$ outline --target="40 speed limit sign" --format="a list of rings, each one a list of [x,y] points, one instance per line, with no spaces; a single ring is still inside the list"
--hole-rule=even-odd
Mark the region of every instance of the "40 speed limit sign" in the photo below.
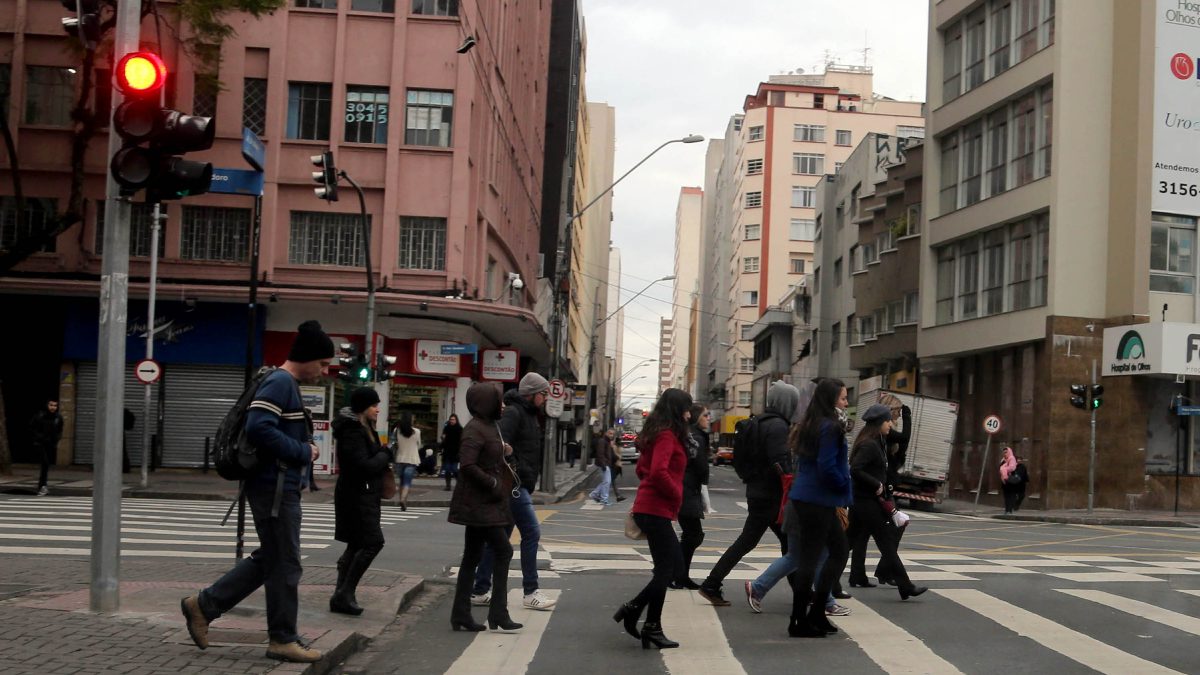
[[[993,414],[986,417],[983,422],[983,428],[986,433],[990,435],[993,435],[999,432],[1003,426],[1001,418],[997,415]]]

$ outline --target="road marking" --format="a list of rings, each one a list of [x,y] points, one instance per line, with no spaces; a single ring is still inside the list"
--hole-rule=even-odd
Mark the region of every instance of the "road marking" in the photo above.
[[[1140,566],[1100,566],[1103,569],[1115,572],[1152,575],[1200,575],[1200,571],[1193,569],[1179,569],[1161,565],[1157,565],[1152,567]]]
[[[881,669],[890,675],[909,674],[952,674],[961,672],[951,664],[938,656],[920,640],[889,620],[884,618],[864,604],[855,604],[852,615],[838,618],[837,626],[846,632]]]
[[[1006,565],[1020,567],[1089,567],[1083,563],[1064,560],[1042,559],[989,559],[984,562],[986,562],[998,565]]]
[[[1164,609],[1154,605],[1101,591],[1078,589],[1054,589],[1059,592],[1087,600],[1140,617],[1163,624],[1194,635],[1200,635],[1200,620],[1187,615]]]
[[[1011,567],[1004,565],[970,564],[953,564],[947,565],[924,563],[926,566],[947,572],[971,574],[1037,574],[1038,572],[1031,570],[1018,567]]]
[[[590,499],[582,505],[580,510],[603,510],[605,507],[605,505],[594,501]]]
[[[537,650],[554,610],[528,610],[523,607],[523,590],[518,588],[508,592],[508,607],[513,620],[524,625],[517,633],[502,633],[488,630],[478,633],[471,643],[446,671],[447,675],[476,675],[480,673],[525,673]],[[560,591],[556,589],[541,589],[552,600],[558,600]]]
[[[1087,583],[1139,582],[1163,582],[1164,580],[1140,574],[1117,572],[1092,572],[1088,573],[1045,573],[1049,576],[1071,581]]]
[[[746,671],[734,655],[724,632],[715,607],[691,591],[668,593],[663,611],[664,634],[680,643],[680,648],[660,651],[665,666],[669,673],[686,674],[711,672],[732,675],[745,675]]]
[[[226,547],[231,545],[229,541],[186,541],[171,539],[150,539],[128,538],[122,537],[120,541],[124,544],[135,545],[173,545],[200,546],[217,546]],[[58,535],[40,535],[36,537],[37,542],[56,541],[88,542],[92,541],[92,536]],[[29,540],[31,536],[18,533],[0,533],[0,539],[12,539]],[[301,548],[310,549],[323,549],[328,548],[330,544],[301,543]],[[256,540],[248,539],[244,541],[244,546],[257,548],[259,544]]]
[[[937,589],[932,591],[997,623],[1003,628],[1030,639],[1058,653],[1099,672],[1118,674],[1137,673],[1142,674],[1178,672],[1137,657],[1052,621],[976,590],[968,589]]]
[[[205,552],[154,550],[127,550],[123,549],[120,553],[122,558],[131,557],[162,557],[208,559],[229,559],[232,555],[228,552]],[[55,548],[33,547],[14,547],[0,546],[0,554],[45,555],[53,555],[90,556],[92,552],[90,548]],[[302,560],[309,556],[301,556]]]
[[[121,527],[121,534],[141,534],[174,535],[189,537],[230,537],[236,535],[231,525],[228,531],[184,531]],[[79,521],[79,525],[4,524],[2,529],[54,530],[67,531],[91,531],[90,521]],[[302,539],[311,539],[328,540],[332,537],[331,533],[311,534],[305,534],[310,529],[304,526],[300,535]],[[180,544],[187,544],[187,540],[181,540]],[[253,532],[252,527],[247,530]]]

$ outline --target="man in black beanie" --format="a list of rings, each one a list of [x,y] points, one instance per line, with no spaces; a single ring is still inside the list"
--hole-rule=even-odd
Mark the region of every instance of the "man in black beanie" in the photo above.
[[[180,602],[191,638],[200,649],[208,647],[208,625],[260,587],[265,585],[269,642],[266,657],[291,662],[317,662],[322,654],[302,643],[297,629],[298,587],[302,572],[299,545],[301,522],[300,497],[311,463],[319,454],[298,386],[302,382],[315,381],[325,374],[335,354],[333,342],[316,320],[302,323],[286,362],[263,380],[246,412],[246,436],[260,452],[278,461],[266,462],[261,472],[245,481],[245,494],[250,505],[260,547],[212,585]]]

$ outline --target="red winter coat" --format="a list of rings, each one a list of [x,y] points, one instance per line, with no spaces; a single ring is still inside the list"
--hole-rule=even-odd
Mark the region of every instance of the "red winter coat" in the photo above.
[[[682,502],[684,473],[687,462],[687,453],[674,434],[669,431],[661,431],[647,449],[642,450],[636,469],[640,482],[631,512],[658,516],[673,520],[677,519]]]

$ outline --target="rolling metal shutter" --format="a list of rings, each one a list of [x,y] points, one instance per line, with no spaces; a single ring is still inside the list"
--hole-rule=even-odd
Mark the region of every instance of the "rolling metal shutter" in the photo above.
[[[164,367],[163,385],[164,413],[163,467],[201,467],[204,461],[205,438],[214,436],[221,421],[244,391],[244,368],[236,366],[193,365],[169,364]]]
[[[95,456],[94,448],[98,394],[98,367],[96,362],[79,362],[76,369],[77,395],[74,464],[93,464]],[[130,460],[133,466],[141,466],[144,417],[144,385],[136,381],[132,364],[127,367],[125,377],[125,405],[136,417],[134,428],[126,433]],[[158,411],[159,385],[152,387],[152,410],[151,433],[155,433],[157,424],[154,418]]]

